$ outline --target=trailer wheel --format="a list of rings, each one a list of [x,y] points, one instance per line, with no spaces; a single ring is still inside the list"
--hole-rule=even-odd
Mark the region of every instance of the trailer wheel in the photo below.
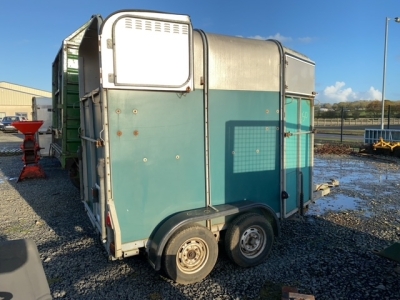
[[[177,231],[169,240],[165,247],[163,255],[163,268],[165,273],[174,281],[181,284],[189,284],[201,281],[204,278],[211,272],[215,265],[218,255],[218,246],[217,241],[212,232],[202,226],[193,224],[185,226]]]
[[[238,265],[244,267],[251,267],[262,263],[268,256],[272,248],[274,240],[274,233],[271,225],[265,217],[255,213],[244,213],[246,214],[239,215],[228,227],[225,237],[225,249],[230,259]]]

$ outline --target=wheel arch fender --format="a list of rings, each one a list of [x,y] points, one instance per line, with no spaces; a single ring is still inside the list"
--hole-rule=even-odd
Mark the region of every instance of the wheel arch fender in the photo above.
[[[251,209],[245,212],[254,212],[260,214],[266,218],[270,223],[273,229],[275,237],[280,237],[281,233],[281,228],[279,220],[274,211],[268,206],[264,206],[257,209]]]

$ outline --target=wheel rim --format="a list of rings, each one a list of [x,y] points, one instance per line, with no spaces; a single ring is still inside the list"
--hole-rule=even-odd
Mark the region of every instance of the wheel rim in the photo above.
[[[203,239],[199,238],[191,238],[186,241],[181,245],[179,249],[176,257],[177,263],[178,268],[184,273],[189,274],[197,272],[205,266],[209,256],[209,249],[207,243]]]
[[[266,243],[266,236],[265,232],[261,227],[257,226],[252,226],[245,230],[242,235],[240,241],[240,250],[243,255],[248,258],[252,258],[256,257],[264,250]]]

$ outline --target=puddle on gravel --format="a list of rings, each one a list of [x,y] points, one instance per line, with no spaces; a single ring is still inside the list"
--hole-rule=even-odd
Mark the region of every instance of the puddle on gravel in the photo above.
[[[386,210],[390,210],[397,211],[398,209],[399,208],[395,205],[391,204],[387,204],[386,206],[385,204],[385,208]]]
[[[329,211],[338,212],[346,211],[351,210],[366,210],[367,213],[367,208],[363,200],[343,195],[338,195],[334,197],[330,196],[326,196],[322,198],[317,199],[314,204],[310,205],[309,209],[307,214],[312,215],[320,215],[324,214]]]
[[[0,184],[7,182],[5,181],[11,181],[16,180],[19,178],[10,177],[12,178],[4,177],[0,177]]]
[[[350,184],[354,186],[357,183],[370,183],[387,184],[387,182],[393,182],[397,184],[400,180],[400,172],[393,172],[388,168],[385,170],[377,170],[372,162],[368,161],[345,159],[338,159],[336,160],[332,159],[314,158],[314,181],[316,183],[329,181],[331,179],[338,179],[341,185],[348,185]]]
[[[337,159],[316,157],[314,160],[314,169],[313,180],[314,184],[318,184],[330,181],[331,179],[335,179],[339,181],[339,187],[342,191],[349,190],[357,191],[369,195],[371,186],[375,191],[378,190],[381,196],[387,197],[398,191],[400,186],[400,170],[390,164],[386,165],[378,162],[348,158],[339,158]],[[307,213],[311,215],[322,215],[330,211],[334,212],[355,211],[368,218],[373,217],[375,214],[372,209],[368,207],[366,201],[359,198],[347,196],[339,191],[335,195],[329,194],[323,197],[316,199],[315,203],[310,206]],[[384,204],[386,210],[395,210],[398,205]],[[334,186],[331,190],[335,190]]]

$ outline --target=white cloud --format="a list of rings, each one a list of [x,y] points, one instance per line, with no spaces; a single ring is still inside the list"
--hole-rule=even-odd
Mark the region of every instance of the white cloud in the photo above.
[[[372,85],[368,91],[364,93],[360,93],[360,97],[359,98],[363,100],[382,100],[382,93],[378,90],[377,90]]]
[[[343,102],[352,101],[356,100],[356,93],[351,90],[353,89],[349,88],[343,89],[346,83],[342,82],[336,82],[334,86],[329,86],[324,89],[323,94],[324,98],[329,102]]]
[[[305,44],[311,43],[313,40],[313,38],[309,37],[304,37],[302,38],[298,38],[297,40],[302,43]]]
[[[274,39],[280,41],[282,43],[289,42],[293,40],[291,37],[287,37],[283,36],[279,33],[276,34],[272,36],[268,36],[267,39]]]
[[[260,40],[274,39],[280,41],[282,43],[288,42],[293,40],[292,39],[291,37],[287,37],[283,36],[279,33],[276,33],[278,34],[267,36],[268,37],[258,35],[252,36],[251,36],[248,38]]]
[[[309,37],[304,37],[293,39],[292,37],[288,37],[284,36],[279,33],[274,34],[276,35],[264,36],[259,35],[251,36],[248,38],[260,40],[274,39],[279,41],[282,43],[287,43],[292,41],[295,40],[299,42],[304,44],[311,43],[313,40],[313,38]]]
[[[268,37],[264,37],[259,35],[257,35],[253,36],[247,37],[251,39],[264,40],[268,39]]]
[[[334,103],[339,102],[349,102],[359,100],[381,100],[382,95],[380,91],[371,86],[369,90],[364,92],[356,92],[351,89],[353,88],[344,88],[346,84],[343,82],[336,82],[335,85],[329,86],[325,88],[322,94],[319,98],[319,101],[324,102]]]

